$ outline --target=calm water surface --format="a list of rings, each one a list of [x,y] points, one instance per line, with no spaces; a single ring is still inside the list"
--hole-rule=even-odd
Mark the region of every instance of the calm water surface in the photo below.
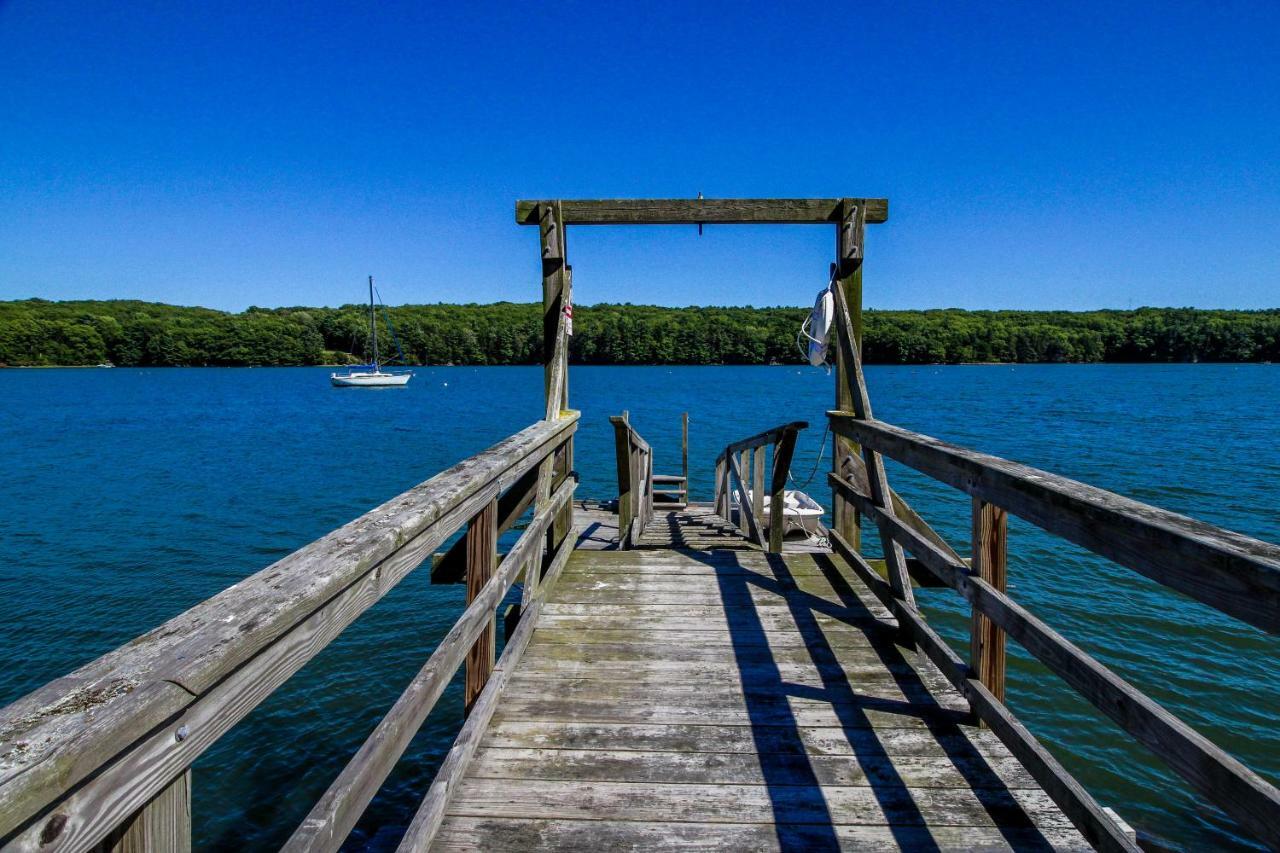
[[[541,406],[542,368],[424,368],[406,390],[332,390],[323,369],[119,370],[0,370],[0,448],[7,463],[0,484],[0,703],[6,703],[136,636],[388,498],[537,419]],[[1280,366],[1251,365],[880,367],[867,371],[877,416],[916,430],[1048,469],[1274,542],[1280,541],[1280,453],[1275,432],[1280,403]],[[465,594],[461,587],[432,587],[423,571],[410,577],[204,756],[195,766],[195,830],[200,847],[221,850],[278,848],[455,620]],[[1274,782],[1280,777],[1280,642],[1015,520],[1010,522],[1011,592],[1048,622]],[[802,435],[793,474],[803,482],[814,465],[833,384],[820,370],[792,368],[577,368],[571,369],[571,400],[584,413],[576,449],[582,496],[607,498],[614,493],[612,436],[606,417],[625,409],[658,453],[658,470],[677,470],[680,411],[691,412],[690,463],[694,499],[710,499],[714,455],[729,441],[795,417],[816,425]],[[1011,645],[1009,704],[1094,794],[1140,828],[1188,849],[1239,846],[1228,823],[1099,714]],[[353,835],[351,849],[392,847],[458,728],[461,689],[455,683]],[[966,496],[892,465],[894,485],[963,552],[969,535]],[[967,611],[950,591],[919,594],[935,623],[959,644],[967,644]],[[828,504],[820,472],[811,491]]]

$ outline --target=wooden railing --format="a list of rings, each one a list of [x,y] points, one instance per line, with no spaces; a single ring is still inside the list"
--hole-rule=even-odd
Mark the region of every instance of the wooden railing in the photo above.
[[[991,726],[1071,818],[1101,833],[1112,823],[1096,814],[1096,805],[1004,708],[1005,636],[1013,639],[1238,822],[1249,833],[1272,848],[1280,848],[1280,791],[1018,604],[1006,594],[1007,514],[1012,514],[1214,608],[1273,634],[1280,630],[1280,547],[1276,546],[1046,472],[956,446],[871,419],[844,412],[830,412],[831,428],[838,434],[972,495],[973,566],[963,564],[886,510],[867,491],[833,473],[830,484],[939,579],[972,603],[971,661],[968,665],[937,636],[915,609],[878,577],[844,537],[833,533],[832,543],[900,620],[900,625],[968,698],[977,716]]]
[[[611,416],[610,421],[614,428],[618,489],[619,493],[617,502],[619,547],[624,550],[634,548],[644,530],[653,517],[654,491],[652,448],[634,429],[630,424],[628,415],[624,412],[623,416]]]
[[[573,538],[553,531],[572,499],[576,481],[565,466],[578,415],[567,412],[556,420],[543,420],[443,472],[113,652],[40,689],[0,711],[0,842],[6,850],[84,850],[101,844],[107,849],[190,849],[190,764],[462,527],[467,528],[458,551],[468,587],[468,606],[425,664],[285,846],[292,850],[337,850],[465,659],[468,718],[411,828],[410,840],[428,837],[439,820],[438,807],[456,769],[465,764],[493,710],[493,702],[534,628],[546,584],[569,559]],[[521,620],[494,669],[494,610],[518,577],[525,577]],[[496,554],[497,536],[533,501],[534,517],[499,564]]]
[[[827,413],[835,439],[831,543],[897,619],[905,640],[920,648],[968,700],[975,716],[994,731],[1093,846],[1106,850],[1137,850],[1132,840],[1005,706],[1005,637],[1011,637],[1269,847],[1280,848],[1280,791],[1006,596],[1007,514],[1011,513],[1209,605],[1274,634],[1280,627],[1280,548],[1026,466],[960,448],[874,419],[861,362],[857,298],[860,293],[860,228],[858,222],[838,232],[837,287],[833,288],[837,361],[837,410]],[[882,454],[972,495],[972,561],[965,561],[888,487]],[[927,623],[915,605],[905,551],[941,583],[959,592],[972,606],[970,663],[958,656]],[[886,581],[861,554],[858,514],[867,516],[878,528],[887,571]]]
[[[719,515],[739,527],[749,540],[772,553],[781,553],[785,531],[784,492],[798,432],[808,426],[807,422],[798,421],[782,425],[728,445],[716,459],[716,487],[714,505]],[[761,524],[766,493],[770,499],[769,527],[767,536]],[[765,467],[770,471],[768,492],[765,491]]]

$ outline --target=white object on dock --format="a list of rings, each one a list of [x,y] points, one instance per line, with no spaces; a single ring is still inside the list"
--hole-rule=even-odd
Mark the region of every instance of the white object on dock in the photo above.
[[[815,536],[820,534],[819,524],[825,509],[804,492],[797,490],[785,490],[783,498],[784,535],[794,531],[803,531],[806,535]],[[765,495],[763,499],[763,513],[760,522],[765,528],[769,524],[771,512],[771,496]]]

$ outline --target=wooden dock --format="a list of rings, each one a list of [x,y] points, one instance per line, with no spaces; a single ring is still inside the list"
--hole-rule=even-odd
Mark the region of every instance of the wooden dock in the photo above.
[[[444,850],[658,849],[676,846],[701,850],[948,849],[1089,849],[1069,821],[990,731],[978,728],[965,701],[933,666],[897,643],[896,621],[861,583],[849,579],[828,553],[767,554],[754,549],[724,520],[700,508],[654,518],[641,551],[575,550],[547,600],[530,643],[446,812],[433,848]]]
[[[1009,594],[1007,523],[1011,515],[1243,623],[1241,629],[1280,633],[1280,546],[875,419],[859,352],[864,228],[889,216],[884,198],[519,201],[516,222],[537,228],[542,270],[545,407],[534,422],[146,633],[0,710],[0,848],[7,852],[190,850],[194,761],[410,573],[428,564],[432,583],[465,583],[467,606],[283,847],[292,853],[339,850],[461,669],[464,714],[455,740],[413,814],[404,816],[400,850],[656,849],[741,850],[1141,849],[1123,820],[1125,803],[1099,804],[1005,704],[1005,649],[1011,640],[1148,750],[1248,837],[1280,851],[1280,790],[1044,622]],[[689,472],[685,421],[681,475],[654,475],[652,449],[626,414],[613,417],[617,494],[578,496],[573,439],[583,414],[568,408],[568,363],[572,276],[565,249],[568,225],[786,223],[834,226],[837,252],[831,271],[834,367],[829,526],[821,537],[793,540],[798,517],[781,512],[800,420],[730,443],[701,471]],[[968,495],[970,536],[960,554],[889,485],[886,457]],[[915,601],[921,585],[950,589],[972,609],[967,656],[939,636]],[[1098,577],[1058,578],[1063,595]],[[877,535],[874,559],[863,550],[863,527]]]

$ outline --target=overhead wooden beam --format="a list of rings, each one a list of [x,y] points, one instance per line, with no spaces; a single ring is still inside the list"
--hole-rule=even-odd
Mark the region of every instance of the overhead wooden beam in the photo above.
[[[844,202],[849,201],[865,208],[865,223],[883,223],[888,219],[888,199],[813,199],[619,199],[597,200],[524,200],[516,202],[516,222],[522,225],[539,224],[539,205],[560,204],[563,225],[658,224],[835,224],[840,222]]]

